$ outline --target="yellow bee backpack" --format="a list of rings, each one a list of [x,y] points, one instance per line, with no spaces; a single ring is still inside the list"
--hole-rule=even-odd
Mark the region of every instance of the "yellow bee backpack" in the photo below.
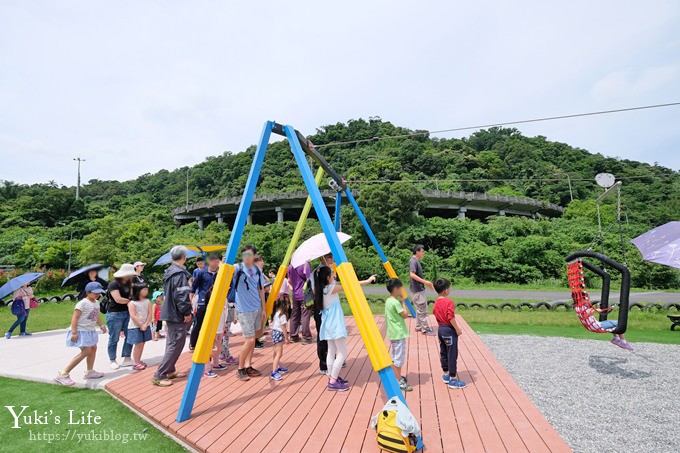
[[[383,410],[378,416],[376,430],[377,432],[376,439],[379,446],[382,451],[393,453],[412,453],[416,451],[416,446],[417,442],[415,436],[411,435],[403,436],[402,431],[396,424],[397,411],[393,410]]]

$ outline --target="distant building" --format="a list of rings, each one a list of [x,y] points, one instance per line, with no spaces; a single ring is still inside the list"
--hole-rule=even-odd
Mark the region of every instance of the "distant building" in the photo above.
[[[549,217],[557,217],[563,215],[564,207],[528,198],[499,195],[490,195],[481,193],[423,190],[423,194],[428,202],[428,206],[418,213],[426,217],[465,218],[481,219],[496,215],[502,216],[509,215],[525,216],[534,218],[538,216]],[[250,223],[263,224],[286,221],[297,221],[308,195],[306,191],[299,192],[285,192],[274,194],[256,195],[253,200],[248,221]],[[183,224],[196,221],[201,229],[211,221],[233,225],[241,200],[241,196],[219,198],[196,203],[174,209],[172,214],[176,222]],[[336,192],[329,190],[320,191],[331,213],[334,209]],[[314,209],[309,216],[315,218]],[[354,196],[358,195],[360,191],[353,191]]]

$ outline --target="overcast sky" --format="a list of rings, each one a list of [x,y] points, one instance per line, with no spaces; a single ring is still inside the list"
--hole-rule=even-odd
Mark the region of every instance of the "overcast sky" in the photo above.
[[[26,183],[54,180],[61,184],[75,185],[76,155],[84,157],[83,178],[128,180],[144,173],[190,165],[227,150],[240,151],[257,141],[263,122],[270,119],[289,124],[310,135],[317,126],[377,115],[400,126],[432,130],[536,117],[680,101],[680,1],[573,1],[569,2],[523,1],[297,1],[292,2],[156,1],[120,2],[65,1],[33,2],[5,0],[0,3],[0,178]],[[603,154],[645,161],[680,169],[680,106],[662,109],[524,125],[519,128],[527,135],[540,135]]]

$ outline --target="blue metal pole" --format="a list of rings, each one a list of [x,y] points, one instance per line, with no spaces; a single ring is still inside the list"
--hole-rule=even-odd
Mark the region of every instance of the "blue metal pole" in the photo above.
[[[290,126],[284,126],[292,150],[317,214],[318,218],[333,254],[335,263],[339,266],[348,261],[346,255],[338,238],[329,214],[320,192],[316,186],[314,177],[305,156],[294,129]],[[391,365],[378,371],[388,398],[399,397],[406,404],[404,397]],[[353,204],[366,229],[370,234],[381,257],[387,260],[374,237],[365,219],[356,205],[356,200]],[[419,436],[418,444],[422,450],[422,441]],[[349,201],[354,200],[352,196]]]
[[[233,264],[235,260],[254,194],[256,189],[257,183],[273,126],[274,122],[266,122],[263,128],[262,132],[246,184],[245,188],[225,257],[226,264]],[[204,369],[205,364],[193,362],[177,417],[177,422],[182,422],[188,420],[191,416],[200,382]]]
[[[389,262],[372,230],[351,192],[351,188],[347,187],[345,189],[345,193],[357,216],[364,228],[366,233],[381,259],[383,263]],[[409,298],[407,296],[405,300],[407,307],[408,307],[412,317],[416,317],[416,312]]]
[[[337,192],[336,194],[336,198],[335,211],[334,220],[335,230],[339,232],[341,231],[341,214],[342,196],[342,192]]]

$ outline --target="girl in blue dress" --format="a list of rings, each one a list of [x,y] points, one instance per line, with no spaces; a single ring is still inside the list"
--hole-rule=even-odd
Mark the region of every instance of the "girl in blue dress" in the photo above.
[[[314,299],[315,309],[321,312],[322,319],[319,336],[322,341],[326,340],[328,344],[328,351],[326,361],[328,366],[329,382],[327,387],[329,391],[349,391],[349,383],[338,376],[347,355],[347,332],[344,320],[344,316],[338,293],[343,291],[342,286],[336,282],[332,268],[325,266],[319,266],[314,273]],[[362,286],[374,282],[376,278],[374,274],[366,280],[359,282]]]

